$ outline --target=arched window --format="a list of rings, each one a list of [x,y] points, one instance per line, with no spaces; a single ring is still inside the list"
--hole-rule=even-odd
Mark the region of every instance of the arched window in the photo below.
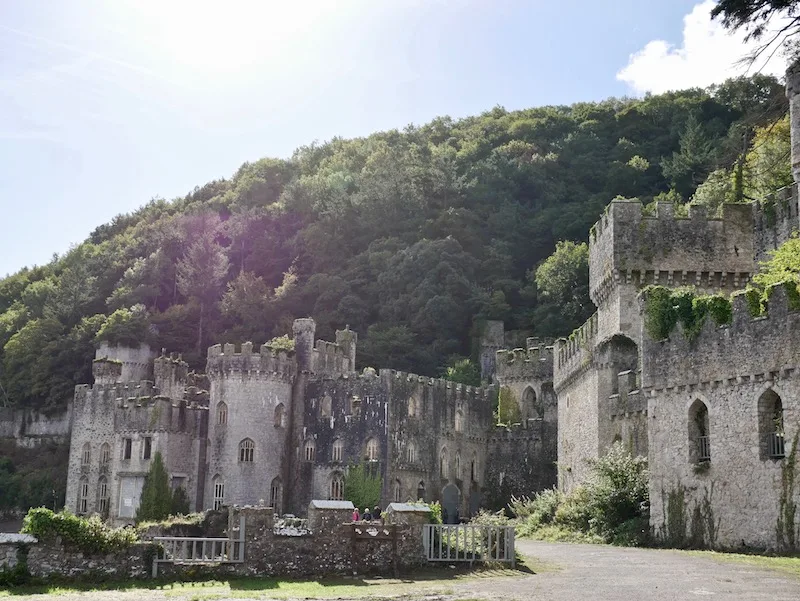
[[[109,466],[111,459],[111,447],[109,443],[102,443],[100,450],[100,468],[106,468]]]
[[[784,418],[781,398],[773,389],[768,389],[759,398],[757,407],[758,413],[758,423],[761,459],[783,459],[785,454]]]
[[[478,469],[478,462],[476,453],[473,452],[470,469],[470,478],[472,482],[477,482],[478,478],[477,479]]]
[[[439,469],[441,479],[448,479],[448,455],[446,447],[442,447],[440,454]]]
[[[377,461],[379,457],[379,446],[378,441],[374,438],[369,438],[366,443],[366,457],[368,461]]]
[[[711,460],[710,429],[708,408],[703,401],[697,399],[692,404],[689,410],[689,419],[688,428],[690,455],[689,459],[693,463],[707,462]]]
[[[344,496],[344,479],[341,473],[336,472],[331,476],[330,485],[330,500],[343,500]]]
[[[323,398],[320,403],[320,417],[326,418],[331,416],[332,412],[332,399],[327,393]]]
[[[90,464],[91,458],[91,446],[89,442],[87,442],[82,446],[81,463],[81,467],[87,467],[87,469]]]
[[[108,510],[109,504],[108,492],[108,488],[107,479],[103,476],[101,476],[98,481],[98,513],[105,514]]]
[[[217,405],[217,425],[226,425],[228,420],[228,410],[227,406],[225,402],[219,402]]]
[[[417,499],[420,500],[425,500],[425,486],[423,481],[418,482],[417,493]]]
[[[248,438],[244,438],[239,444],[239,462],[254,462],[254,442]]]
[[[394,502],[400,503],[401,501],[401,484],[399,479],[396,479],[394,485]]]
[[[408,417],[415,417],[418,413],[419,409],[418,405],[418,401],[416,397],[412,395],[408,401]]]
[[[341,462],[343,458],[344,442],[342,439],[336,439],[333,444],[332,449],[332,462]]]
[[[77,514],[86,514],[88,511],[89,485],[87,476],[80,477],[78,495],[79,493],[77,509],[78,508]]]
[[[270,505],[273,509],[273,513],[281,516],[282,502],[282,482],[279,476],[271,481],[270,496]]]
[[[281,428],[285,427],[285,408],[283,403],[279,403],[276,407],[274,411],[274,428]]]
[[[464,425],[464,413],[461,409],[457,409],[455,413],[455,432],[462,432]]]
[[[417,459],[417,451],[415,443],[411,441],[407,443],[406,452],[406,459],[408,463],[416,463]]]
[[[455,459],[455,473],[454,475],[455,479],[460,480],[461,478],[461,459],[460,452],[456,452]]]
[[[221,476],[217,474],[213,478],[212,482],[213,486],[213,510],[219,510],[224,504],[224,482],[221,477]]]
[[[522,398],[523,402],[523,406],[528,411],[528,415],[535,416],[540,418],[543,417],[543,408],[538,404],[536,393],[533,388],[529,386],[524,390]]]
[[[313,439],[307,439],[304,444],[303,455],[304,461],[309,462],[313,462],[315,459],[315,443]]]

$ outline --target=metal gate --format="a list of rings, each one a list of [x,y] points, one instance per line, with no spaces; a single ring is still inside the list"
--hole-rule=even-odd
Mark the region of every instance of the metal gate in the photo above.
[[[498,526],[463,524],[459,525],[426,524],[423,531],[423,543],[428,561],[433,562],[500,562],[509,563],[515,568],[515,530],[513,526]]]

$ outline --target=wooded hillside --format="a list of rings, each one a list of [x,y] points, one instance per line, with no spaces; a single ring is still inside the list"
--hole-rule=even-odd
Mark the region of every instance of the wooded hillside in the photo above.
[[[348,324],[359,333],[359,363],[437,375],[458,356],[468,357],[475,318],[504,319],[508,328],[543,336],[566,335],[593,311],[585,292],[586,271],[579,245],[564,245],[564,268],[573,270],[571,280],[552,266],[535,272],[561,240],[582,241],[607,202],[618,195],[650,201],[657,197],[687,202],[711,173],[696,201],[745,200],[754,193],[788,181],[788,129],[779,127],[787,106],[782,85],[770,77],[737,79],[707,90],[695,89],[655,96],[510,111],[497,107],[479,116],[458,120],[442,117],[425,125],[300,147],[289,160],[265,159],[243,165],[230,179],[211,182],[174,201],[157,200],[97,228],[87,240],[47,265],[23,270],[0,281],[0,403],[56,408],[71,398],[74,384],[91,382],[91,361],[97,341],[149,344],[181,353],[196,369],[203,366],[206,346],[219,342],[262,342],[289,332],[293,318],[310,315],[318,322],[317,336],[331,340],[334,330]]]

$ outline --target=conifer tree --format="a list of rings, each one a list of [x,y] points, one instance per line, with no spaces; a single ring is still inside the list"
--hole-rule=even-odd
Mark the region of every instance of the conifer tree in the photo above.
[[[170,516],[173,500],[173,496],[169,487],[168,476],[160,452],[156,452],[152,461],[142,489],[140,504],[136,514],[136,523],[147,520],[158,521]]]

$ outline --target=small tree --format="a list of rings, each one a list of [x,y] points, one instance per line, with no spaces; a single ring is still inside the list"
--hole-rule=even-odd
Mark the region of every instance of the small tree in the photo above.
[[[164,519],[170,515],[172,509],[173,497],[169,487],[168,476],[160,452],[156,452],[145,480],[142,490],[140,504],[135,517],[137,522],[148,520],[156,521]]]
[[[171,515],[185,515],[189,513],[190,507],[189,499],[186,491],[183,487],[179,487],[173,491],[171,506]]]
[[[374,467],[369,464],[362,463],[349,466],[345,477],[344,490],[344,497],[360,509],[367,508],[371,509],[379,504],[381,495],[382,485],[382,479],[377,468],[377,463]]]

